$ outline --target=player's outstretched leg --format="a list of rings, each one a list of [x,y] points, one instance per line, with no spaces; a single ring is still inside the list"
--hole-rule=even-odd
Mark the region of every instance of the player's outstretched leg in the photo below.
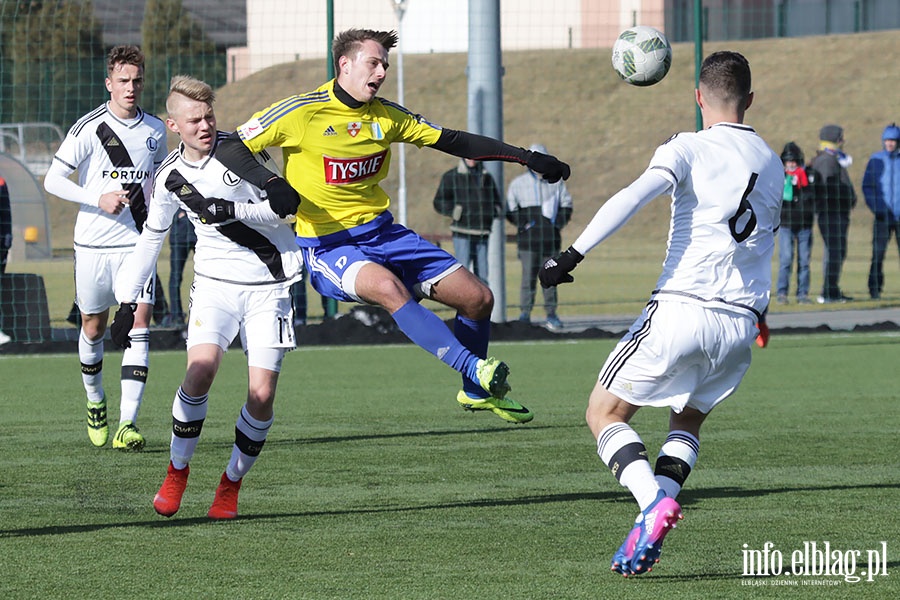
[[[493,358],[482,359],[467,348],[449,329],[439,317],[411,299],[392,315],[399,328],[416,344],[431,353],[475,383],[475,393],[464,390],[457,398],[466,410],[490,410],[505,420],[518,423],[522,423],[532,420],[533,414],[516,402],[505,398],[511,387],[508,382],[509,368],[505,363]]]
[[[182,498],[186,487],[190,469],[188,465],[181,469],[176,469],[170,461],[168,468],[166,477],[161,487],[154,498],[153,505],[157,513],[166,517],[171,517],[179,510]]]
[[[677,523],[683,516],[680,506],[675,500],[666,496],[664,492],[660,490],[655,501],[646,509],[642,513],[643,518],[638,526],[640,530],[640,534],[636,542],[632,559],[630,563],[631,572],[636,575],[649,572],[659,560],[663,540],[670,530],[675,528]]]

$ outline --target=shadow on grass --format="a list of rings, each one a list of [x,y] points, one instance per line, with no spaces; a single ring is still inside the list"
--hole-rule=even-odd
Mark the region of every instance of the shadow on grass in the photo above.
[[[421,511],[466,508],[489,508],[509,506],[572,502],[584,500],[615,501],[628,501],[631,497],[625,492],[583,492],[581,493],[550,494],[507,499],[492,499],[410,506],[389,506],[365,508],[354,508],[320,511],[305,511],[293,513],[280,513],[240,515],[231,522],[236,523],[244,522],[300,518],[395,513],[405,513]],[[119,522],[73,525],[66,525],[31,528],[0,530],[0,538],[27,537],[91,532],[126,526],[133,526],[150,528],[191,526],[214,522],[206,517],[196,517],[184,519],[166,519],[162,517],[148,521]]]
[[[294,446],[394,439],[405,438],[455,436],[490,434],[496,433],[501,434],[514,433],[521,434],[528,431],[538,431],[556,429],[584,429],[583,423],[562,426],[516,425],[511,423],[506,426],[500,424],[494,427],[488,427],[477,429],[465,429],[433,430],[356,434],[341,436],[330,436],[284,439],[269,439],[265,442],[267,448],[278,446]],[[233,441],[210,441],[204,443],[204,447],[232,447]],[[168,453],[168,447],[164,450]]]
[[[700,489],[691,489],[683,491],[678,497],[681,506],[689,506],[695,502],[709,499],[741,497],[741,498],[766,496],[776,494],[803,492],[838,491],[845,491],[867,489],[900,489],[900,482],[863,484],[853,485],[826,485],[805,487],[801,486],[768,488],[759,488],[755,489],[743,487],[715,487]]]
[[[390,506],[340,509],[336,510],[240,515],[233,523],[281,519],[413,512],[435,510],[450,510],[462,508],[489,508],[575,502],[585,500],[607,502],[621,502],[631,500],[631,496],[625,490],[610,492],[580,492],[527,496],[505,499],[492,499],[408,506]],[[204,516],[184,519],[157,519],[142,521],[50,526],[31,528],[0,530],[0,538],[48,536],[90,532],[122,527],[132,526],[152,528],[193,526],[212,522]],[[733,488],[712,488],[697,490],[685,495],[687,505],[698,499],[758,496],[798,492],[841,491],[868,489],[900,489],[900,482],[879,484],[841,485],[759,489]],[[671,576],[675,579],[690,579],[693,577]],[[721,577],[733,578],[732,573]]]
[[[534,426],[530,425],[518,426],[509,423],[509,426],[488,427],[476,429],[427,430],[423,431],[407,431],[388,433],[374,433],[339,436],[330,436],[275,440],[267,441],[266,446],[285,445],[300,445],[334,443],[402,438],[435,437],[495,433],[503,434],[513,432],[518,433],[526,431],[556,429],[560,426]]]

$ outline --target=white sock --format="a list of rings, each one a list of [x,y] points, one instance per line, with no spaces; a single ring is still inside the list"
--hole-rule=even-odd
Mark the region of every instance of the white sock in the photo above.
[[[208,409],[208,393],[198,397],[189,396],[179,387],[175,396],[172,409],[173,421],[173,430],[170,447],[170,458],[174,467],[179,470],[186,467],[194,454]]]
[[[602,430],[598,437],[598,455],[610,469],[621,485],[629,489],[638,503],[642,512],[655,501],[660,489],[649,463],[645,447],[639,435],[628,424],[617,422],[609,425]]]
[[[669,497],[676,498],[683,486],[686,479],[697,461],[699,452],[699,441],[695,436],[688,432],[680,430],[674,430],[669,432],[668,436],[659,453],[654,471],[657,482]]]
[[[131,342],[131,347],[124,350],[122,361],[121,384],[120,423],[127,421],[136,422],[147,380],[149,361],[149,331],[146,327],[139,329],[132,329],[129,335]]]
[[[235,442],[230,460],[225,472],[230,481],[237,481],[243,478],[255,462],[263,446],[270,428],[274,421],[274,417],[266,421],[260,421],[251,417],[245,404],[236,423]]]
[[[104,353],[103,339],[92,341],[87,338],[83,329],[80,329],[78,348],[81,367],[83,384],[88,400],[92,402],[101,402],[105,396],[102,381],[102,365]]]

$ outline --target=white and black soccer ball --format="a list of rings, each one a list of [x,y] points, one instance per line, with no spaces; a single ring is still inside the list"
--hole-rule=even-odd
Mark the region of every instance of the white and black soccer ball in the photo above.
[[[657,83],[663,79],[669,70],[672,59],[672,51],[671,46],[663,33],[649,26],[634,26],[623,31],[616,40],[612,50],[612,65],[619,76],[627,83],[638,86],[648,86]]]

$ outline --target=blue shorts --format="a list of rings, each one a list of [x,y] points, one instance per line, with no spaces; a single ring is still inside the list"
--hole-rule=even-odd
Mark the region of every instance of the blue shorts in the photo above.
[[[303,255],[313,288],[321,295],[341,301],[354,302],[363,302],[355,292],[355,282],[360,268],[368,263],[378,264],[392,271],[415,298],[426,298],[430,296],[431,286],[462,266],[452,255],[424,239],[413,231],[399,224],[389,223],[379,229],[333,245],[302,248]]]

